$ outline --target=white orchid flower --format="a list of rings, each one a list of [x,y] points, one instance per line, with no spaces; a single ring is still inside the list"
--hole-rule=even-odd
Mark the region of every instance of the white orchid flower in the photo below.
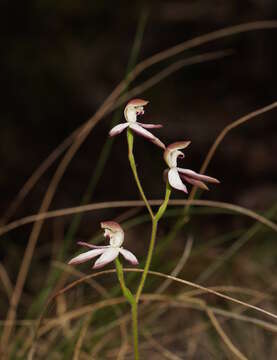
[[[180,150],[185,148],[190,145],[190,141],[184,141],[180,142],[177,142],[170,145],[165,149],[164,155],[164,159],[169,167],[164,174],[168,180],[171,187],[182,191],[188,193],[186,185],[181,181],[184,180],[190,184],[198,187],[204,190],[209,190],[207,186],[204,182],[215,183],[220,183],[217,179],[205,175],[199,174],[189,169],[185,169],[177,167],[177,161],[178,157],[184,158],[185,155]]]
[[[101,255],[98,259],[94,264],[93,268],[98,269],[115,260],[119,254],[120,254],[133,265],[137,265],[138,261],[134,254],[127,250],[121,247],[124,240],[124,232],[120,225],[113,221],[108,221],[104,222],[101,222],[101,228],[104,229],[104,236],[109,238],[111,244],[107,246],[98,246],[83,242],[78,242],[78,244],[93,249],[77,256],[70,260],[68,264],[79,264],[87,261],[94,258],[99,255]]]
[[[165,149],[165,145],[156,137],[150,132],[146,129],[156,128],[160,128],[163,126],[159,124],[147,124],[141,123],[137,121],[137,115],[144,115],[144,108],[149,102],[141,99],[134,99],[129,101],[126,106],[124,110],[124,116],[126,120],[126,123],[122,123],[117,125],[110,130],[109,134],[111,137],[119,134],[125,129],[129,127],[131,129],[138,134],[146,138],[161,148]]]

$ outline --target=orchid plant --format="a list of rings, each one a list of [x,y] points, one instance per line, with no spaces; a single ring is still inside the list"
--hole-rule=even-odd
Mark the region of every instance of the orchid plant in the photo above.
[[[100,256],[93,265],[93,269],[98,269],[114,261],[115,261],[118,279],[124,296],[131,306],[134,350],[134,356],[136,360],[139,360],[138,335],[138,305],[149,270],[155,246],[158,224],[165,212],[169,201],[172,189],[182,190],[185,193],[189,192],[183,180],[192,185],[200,188],[204,190],[208,190],[206,183],[220,183],[217,179],[212,177],[197,173],[193,170],[181,168],[177,165],[178,158],[184,158],[185,154],[181,151],[190,145],[190,141],[181,141],[173,143],[166,147],[163,142],[146,129],[157,128],[163,127],[159,124],[145,124],[137,121],[137,117],[144,114],[144,108],[149,102],[142,99],[132,99],[126,106],[124,111],[125,123],[119,124],[112,128],[109,133],[110,136],[115,136],[127,129],[128,157],[135,181],[141,196],[144,201],[150,215],[152,223],[152,231],[144,268],[136,293],[132,293],[130,289],[126,286],[123,269],[118,257],[120,254],[133,265],[138,265],[138,261],[135,255],[122,247],[124,239],[124,232],[120,225],[113,221],[106,221],[101,223],[101,228],[104,229],[104,236],[109,239],[109,245],[105,246],[98,246],[83,242],[77,243],[91,249],[75,257],[68,264],[79,264],[94,258]],[[136,165],[133,152],[134,133],[142,136],[164,150],[164,159],[169,168],[164,171],[164,176],[166,183],[166,187],[164,200],[160,206],[156,213],[154,213],[148,201],[138,176]]]

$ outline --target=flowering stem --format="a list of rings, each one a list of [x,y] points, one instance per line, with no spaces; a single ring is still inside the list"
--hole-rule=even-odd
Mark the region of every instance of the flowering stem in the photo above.
[[[134,139],[132,131],[128,128],[127,131],[128,152],[128,156],[130,164],[135,180],[141,196],[147,208],[152,220],[154,219],[154,215],[151,207],[145,195],[141,184],[138,175],[137,170],[133,153],[133,145]]]
[[[167,182],[166,187],[165,199],[159,208],[156,214],[152,220],[152,229],[150,243],[144,269],[137,291],[135,298],[136,303],[138,303],[141,294],[146,280],[151,263],[152,258],[155,245],[157,230],[159,220],[161,219],[167,207],[171,192],[171,188],[169,184]]]
[[[129,303],[131,307],[132,319],[133,344],[134,348],[134,352],[135,360],[139,360],[138,339],[138,317],[137,304],[135,298],[131,292],[128,288],[125,283],[123,269],[121,264],[118,258],[117,258],[115,262],[116,262],[116,267],[118,279],[124,296]]]

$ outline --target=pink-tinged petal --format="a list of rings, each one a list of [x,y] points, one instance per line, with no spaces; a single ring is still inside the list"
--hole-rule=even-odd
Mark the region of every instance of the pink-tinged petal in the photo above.
[[[171,151],[175,150],[179,150],[184,149],[190,145],[191,141],[178,141],[180,142],[176,142],[171,144],[167,146],[167,150]]]
[[[186,176],[182,174],[180,174],[180,177],[184,180],[191,184],[200,188],[204,190],[209,190],[209,189],[205,183],[201,181],[197,180],[194,179]]]
[[[113,261],[118,255],[119,253],[119,248],[113,247],[109,247],[111,248],[105,249],[103,253],[95,263],[93,267],[94,269],[98,269]]]
[[[221,183],[216,178],[210,177],[205,175],[199,174],[189,169],[177,168],[179,172],[189,177],[197,180],[204,181],[212,183]]]
[[[119,251],[127,261],[128,261],[133,265],[138,265],[138,263],[139,263],[137,259],[133,253],[125,249],[121,248],[120,247]]]
[[[150,132],[147,130],[146,130],[136,123],[131,123],[130,126],[130,128],[138,134],[148,139],[155,144],[160,147],[164,149],[165,147],[165,145],[156,137]]]
[[[161,128],[164,126],[160,124],[148,124],[137,122],[138,125],[142,126],[142,127],[147,129],[156,128]]]
[[[180,190],[186,193],[187,193],[187,189],[185,185],[183,183],[178,173],[177,168],[173,168],[169,170],[168,175],[168,179],[170,186],[178,190]]]
[[[112,137],[117,135],[119,134],[125,129],[129,126],[129,123],[121,123],[123,124],[119,124],[114,127],[110,130],[109,135],[110,136]]]
[[[97,249],[104,249],[110,246],[99,246],[84,242],[79,242],[76,244],[83,246],[94,249],[96,248]]]
[[[145,106],[150,102],[142,99],[136,98],[131,100],[127,103],[126,107],[129,106]]]
[[[68,264],[73,265],[82,263],[87,261],[99,255],[103,254],[103,252],[107,250],[104,249],[95,249],[81,254],[75,257],[68,262]]]

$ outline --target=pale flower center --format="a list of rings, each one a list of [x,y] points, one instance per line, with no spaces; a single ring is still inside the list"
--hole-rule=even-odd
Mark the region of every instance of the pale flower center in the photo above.
[[[124,234],[121,232],[114,232],[116,233],[111,233],[110,236],[110,246],[116,247],[120,247],[122,244],[124,240]]]
[[[124,233],[120,231],[112,232],[111,230],[107,229],[105,229],[104,234],[105,237],[109,237],[110,242],[110,246],[115,247],[120,247],[122,244],[124,240]]]
[[[137,115],[136,110],[134,107],[129,107],[131,108],[126,109],[125,117],[127,122],[131,123],[135,123],[137,119]]]
[[[144,110],[143,106],[139,106],[133,107],[135,106],[129,106],[125,111],[125,117],[127,122],[131,123],[135,123],[137,120],[137,115],[139,115],[144,114]]]
[[[169,152],[168,157],[168,164],[170,168],[175,167],[177,167],[177,160],[179,156],[185,157],[184,156],[184,155],[181,151],[177,150],[172,150],[174,151]]]

